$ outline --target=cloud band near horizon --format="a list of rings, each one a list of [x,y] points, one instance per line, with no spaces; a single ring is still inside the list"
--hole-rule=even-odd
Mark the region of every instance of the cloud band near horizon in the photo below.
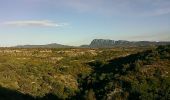
[[[8,21],[1,23],[1,25],[10,26],[16,26],[21,27],[25,26],[32,27],[61,27],[67,25],[67,23],[57,23],[53,21],[49,20],[18,20],[16,21]]]

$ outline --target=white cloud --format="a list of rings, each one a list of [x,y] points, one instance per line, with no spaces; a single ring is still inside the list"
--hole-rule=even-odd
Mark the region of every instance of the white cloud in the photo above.
[[[56,23],[52,21],[48,20],[21,20],[17,21],[11,21],[3,22],[2,25],[13,26],[17,26],[21,27],[24,26],[28,26],[33,27],[31,26],[38,27],[59,27],[67,25],[66,23]]]

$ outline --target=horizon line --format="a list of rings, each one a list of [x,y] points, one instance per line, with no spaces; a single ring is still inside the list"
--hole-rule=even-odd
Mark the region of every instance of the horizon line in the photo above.
[[[170,42],[170,40],[130,40],[120,39],[116,40],[112,39],[103,39],[100,38],[96,39],[91,40],[91,42],[87,44],[73,45],[72,45],[65,43],[59,43],[55,42],[47,43],[42,43],[36,44],[34,43],[30,44],[32,43],[18,44],[14,45],[10,45],[6,46],[8,45],[4,46],[6,45],[2,46],[2,44],[0,44],[0,47],[11,47],[22,46],[26,46],[29,45],[27,46],[34,45],[32,46],[40,45],[40,46],[53,44],[57,44],[66,46],[79,47],[85,45],[90,45],[90,43],[94,40],[99,40],[99,39],[104,40],[108,40],[119,41],[123,41],[136,42]]]

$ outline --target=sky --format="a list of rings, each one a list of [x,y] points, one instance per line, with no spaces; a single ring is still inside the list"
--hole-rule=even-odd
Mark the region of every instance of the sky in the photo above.
[[[42,44],[57,43],[61,44],[78,46],[79,45],[88,44],[94,39],[102,39],[123,40],[136,41],[140,40],[155,41],[170,41],[170,0],[0,0],[0,46],[10,46],[32,44]]]

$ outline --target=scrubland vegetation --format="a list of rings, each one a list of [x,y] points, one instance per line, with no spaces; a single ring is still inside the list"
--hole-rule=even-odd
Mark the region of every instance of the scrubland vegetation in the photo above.
[[[32,48],[28,49],[20,48],[0,48],[0,90],[0,99],[3,100],[56,100],[60,99],[85,100],[152,100],[166,100],[170,99],[170,46],[160,46],[158,47],[128,47],[124,48],[122,47],[98,49],[75,48],[59,49]]]

